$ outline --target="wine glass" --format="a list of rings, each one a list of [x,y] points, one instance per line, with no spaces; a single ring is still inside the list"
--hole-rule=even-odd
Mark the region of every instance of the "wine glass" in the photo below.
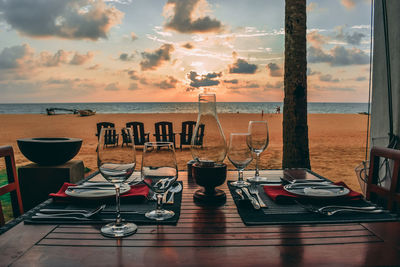
[[[162,209],[162,200],[163,196],[172,185],[174,184],[178,177],[178,171],[174,147],[172,142],[145,142],[142,157],[141,177],[144,182],[157,196],[157,208],[146,213],[145,216],[150,219],[159,220],[167,220],[175,215],[174,211]]]
[[[105,236],[110,237],[122,237],[134,234],[137,230],[137,226],[133,223],[122,222],[120,211],[120,190],[122,183],[126,181],[133,173],[136,165],[135,147],[133,142],[132,142],[124,147],[116,145],[115,139],[118,137],[114,128],[102,128],[99,137],[97,155],[99,171],[106,180],[114,184],[116,192],[116,221],[103,226],[101,229],[101,233]],[[133,141],[131,129],[126,129],[126,132],[129,136]]]
[[[266,121],[250,121],[249,123],[248,130],[250,137],[249,145],[251,149],[256,155],[256,167],[255,176],[247,179],[248,181],[253,182],[261,182],[266,181],[267,177],[261,177],[259,174],[259,161],[260,155],[267,147],[269,143],[269,135],[268,126]]]
[[[252,161],[253,157],[252,158],[252,153],[249,147],[249,143],[250,133],[230,133],[230,141],[228,149],[228,158],[231,162],[238,170],[238,181],[232,182],[231,185],[238,187],[245,187],[251,184],[243,180],[243,171],[248,164]]]

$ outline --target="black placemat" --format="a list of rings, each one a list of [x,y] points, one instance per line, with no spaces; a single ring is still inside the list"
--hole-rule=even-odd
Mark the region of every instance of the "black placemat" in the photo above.
[[[303,224],[326,223],[347,223],[372,222],[395,221],[400,219],[396,215],[388,212],[373,214],[369,213],[345,212],[329,216],[313,213],[304,209],[304,208],[295,202],[282,204],[274,202],[265,194],[261,185],[258,186],[259,192],[261,197],[268,206],[268,208],[263,208],[259,210],[255,210],[248,200],[241,200],[240,196],[234,191],[238,188],[230,185],[232,181],[228,181],[228,186],[232,197],[235,203],[242,221],[247,225],[261,225],[284,224]],[[371,204],[366,201],[361,199],[362,200],[351,200],[351,206],[368,206]],[[328,205],[330,202],[309,202],[306,204],[310,204],[316,208]],[[347,204],[335,202],[335,204]]]
[[[42,219],[31,219],[39,210],[29,215],[24,221],[25,224],[104,224],[115,220],[116,215],[115,210],[115,197],[104,201],[75,201],[66,203],[51,201],[46,205],[40,207],[40,209],[79,209],[92,210],[104,203],[106,203],[106,208],[99,214],[88,220],[56,220],[52,219],[48,220]],[[146,218],[144,214],[145,212],[156,208],[156,201],[139,199],[134,199],[131,201],[127,199],[121,199],[121,216],[123,220],[136,223],[140,225],[153,224],[176,225],[179,219],[182,199],[182,191],[179,193],[175,193],[174,198],[174,204],[163,204],[164,209],[172,210],[175,214],[175,216],[169,219],[161,221],[157,221]],[[139,212],[139,214],[133,213],[131,212]],[[183,184],[180,180],[179,183]]]

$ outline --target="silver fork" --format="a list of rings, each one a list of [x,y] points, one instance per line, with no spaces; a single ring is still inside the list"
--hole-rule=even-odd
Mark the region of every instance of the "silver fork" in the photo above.
[[[34,217],[48,218],[52,218],[57,217],[55,218],[62,217],[73,217],[78,216],[84,218],[90,218],[99,213],[106,207],[106,205],[102,205],[97,208],[89,212],[68,212],[47,214],[43,213],[36,213]]]
[[[266,208],[268,207],[261,198],[259,194],[259,192],[257,186],[258,185],[253,184],[248,187],[248,188],[251,194],[255,195],[256,196],[259,203],[261,207],[262,208]]]

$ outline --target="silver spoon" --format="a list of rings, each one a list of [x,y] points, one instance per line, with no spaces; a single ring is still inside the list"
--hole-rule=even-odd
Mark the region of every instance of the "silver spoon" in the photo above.
[[[174,194],[177,193],[181,192],[183,188],[182,187],[181,183],[177,183],[172,186],[172,187],[169,191],[171,192],[171,196],[170,197],[166,203],[169,204],[174,204]]]

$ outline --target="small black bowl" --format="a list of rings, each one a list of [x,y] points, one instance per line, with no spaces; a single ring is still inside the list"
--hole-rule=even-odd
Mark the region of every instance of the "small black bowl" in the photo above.
[[[79,151],[81,147],[82,143],[82,139],[74,138],[26,138],[22,139],[18,139],[17,142],[20,150],[25,157],[34,162],[40,165],[49,166],[60,165],[68,161],[74,157]]]

